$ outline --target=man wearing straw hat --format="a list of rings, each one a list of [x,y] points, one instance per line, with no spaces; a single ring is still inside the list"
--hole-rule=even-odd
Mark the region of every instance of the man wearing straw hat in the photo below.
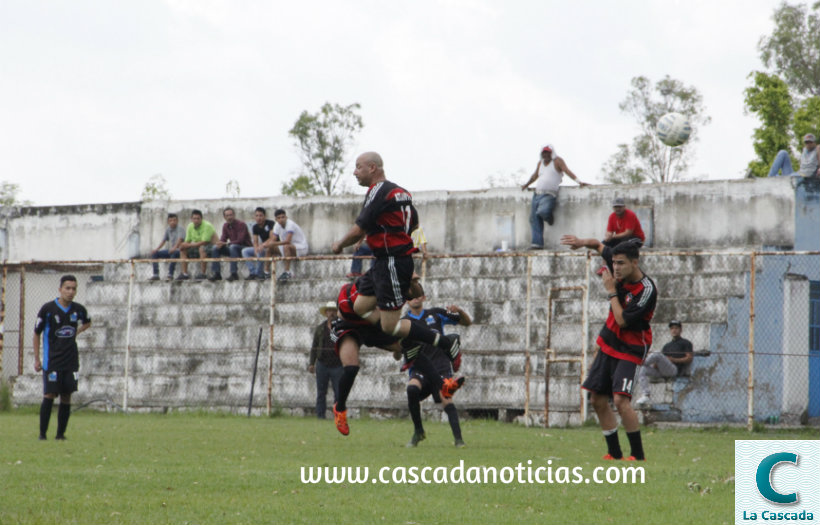
[[[334,343],[331,339],[331,323],[337,316],[337,307],[335,302],[331,301],[319,307],[319,314],[326,318],[315,328],[309,359],[308,372],[315,374],[317,395],[316,402],[316,414],[319,419],[326,419],[326,399],[329,381],[333,384],[334,402],[338,399],[339,384],[343,371],[342,364],[336,352]]]

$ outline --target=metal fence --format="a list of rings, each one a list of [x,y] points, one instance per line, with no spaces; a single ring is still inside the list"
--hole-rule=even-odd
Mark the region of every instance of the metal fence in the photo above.
[[[2,275],[2,346],[0,350],[0,375],[13,384],[15,403],[38,403],[42,380],[33,370],[32,335],[38,308],[57,297],[60,274],[76,274],[80,285],[76,300],[86,306],[92,318],[92,328],[80,336],[81,382],[76,400],[134,411],[176,410],[196,408],[240,410],[268,413],[277,410],[311,413],[316,401],[316,383],[306,369],[314,329],[322,320],[318,307],[336,298],[350,268],[350,257],[314,256],[292,260],[292,280],[247,280],[249,260],[238,260],[239,281],[166,281],[168,262],[160,262],[160,281],[151,280],[153,260],[4,263]],[[648,382],[651,402],[641,410],[645,421],[817,424],[820,413],[820,252],[662,252],[644,251],[640,266],[656,283],[659,295],[654,322],[653,351],[659,352],[670,339],[668,321],[678,319],[697,353],[689,375]],[[609,312],[605,292],[595,273],[601,259],[583,252],[539,252],[438,256],[416,261],[427,293],[426,307],[459,305],[473,317],[473,326],[451,328],[461,334],[465,355],[462,373],[469,378],[455,400],[460,408],[509,420],[519,418],[529,423],[555,425],[579,424],[592,415],[579,386],[594,355],[596,337]],[[397,411],[407,405],[404,391],[407,378],[388,352],[364,348],[361,357],[362,368],[347,404],[356,410]],[[284,259],[271,260],[274,277],[283,270]],[[230,276],[230,259],[221,259],[222,277]]]

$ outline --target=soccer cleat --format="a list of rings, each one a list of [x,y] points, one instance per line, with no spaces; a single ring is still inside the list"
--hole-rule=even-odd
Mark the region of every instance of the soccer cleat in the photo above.
[[[55,440],[66,440],[66,439],[65,435],[61,434],[55,436]]]
[[[448,352],[449,357],[451,361],[455,361],[459,357],[460,353],[460,336],[457,334],[452,334],[448,335],[442,335],[441,337],[439,346]]]
[[[466,447],[466,443],[461,439],[456,439],[454,445],[457,448],[462,448]]]
[[[349,434],[349,426],[347,422],[346,410],[339,412],[336,409],[336,405],[334,402],[333,409],[335,424],[338,430],[341,434],[345,436]]]
[[[613,460],[621,460],[624,458],[616,458],[610,454],[608,453],[601,458],[604,460],[608,460],[606,461]]]
[[[625,461],[645,461],[645,458],[640,460],[639,460],[634,456],[630,456],[622,459]]]
[[[442,398],[448,399],[452,398],[453,394],[463,385],[465,381],[464,376],[459,378],[443,378],[443,383],[441,389],[441,394]]]
[[[410,440],[406,445],[407,448],[412,448],[417,446],[419,442],[425,440],[426,436],[424,432],[414,432],[414,433]]]
[[[39,440],[47,440],[47,438],[45,434],[40,434],[39,436]]]

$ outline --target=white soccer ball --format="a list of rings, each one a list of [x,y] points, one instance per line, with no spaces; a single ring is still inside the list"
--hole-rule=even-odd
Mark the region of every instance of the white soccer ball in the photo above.
[[[692,129],[689,121],[684,115],[675,112],[671,112],[662,116],[657,123],[656,132],[659,139],[665,144],[673,147],[682,145],[689,139]]]

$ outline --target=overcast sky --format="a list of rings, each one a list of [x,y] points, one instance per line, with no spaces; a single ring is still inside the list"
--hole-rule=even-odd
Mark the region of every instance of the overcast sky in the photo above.
[[[772,30],[771,14],[779,2],[754,0],[621,1],[615,2],[440,0],[405,2],[142,0],[3,0],[0,4],[0,179],[21,184],[21,197],[38,205],[135,201],[151,175],[163,174],[174,199],[221,198],[228,180],[237,179],[243,197],[279,195],[282,183],[299,172],[298,155],[287,133],[302,110],[316,111],[325,101],[343,104],[360,103],[364,126],[355,151],[376,150],[383,155],[388,177],[412,191],[479,189],[490,175],[534,170],[541,144],[550,142],[582,181],[601,182],[601,166],[621,142],[629,142],[637,130],[633,121],[617,109],[633,76],[644,75],[655,81],[667,74],[701,90],[711,123],[699,131],[701,138],[690,176],[711,179],[739,178],[752,155],[751,134],[757,120],[743,113],[743,93],[750,71],[762,69],[756,46],[760,36]]]

